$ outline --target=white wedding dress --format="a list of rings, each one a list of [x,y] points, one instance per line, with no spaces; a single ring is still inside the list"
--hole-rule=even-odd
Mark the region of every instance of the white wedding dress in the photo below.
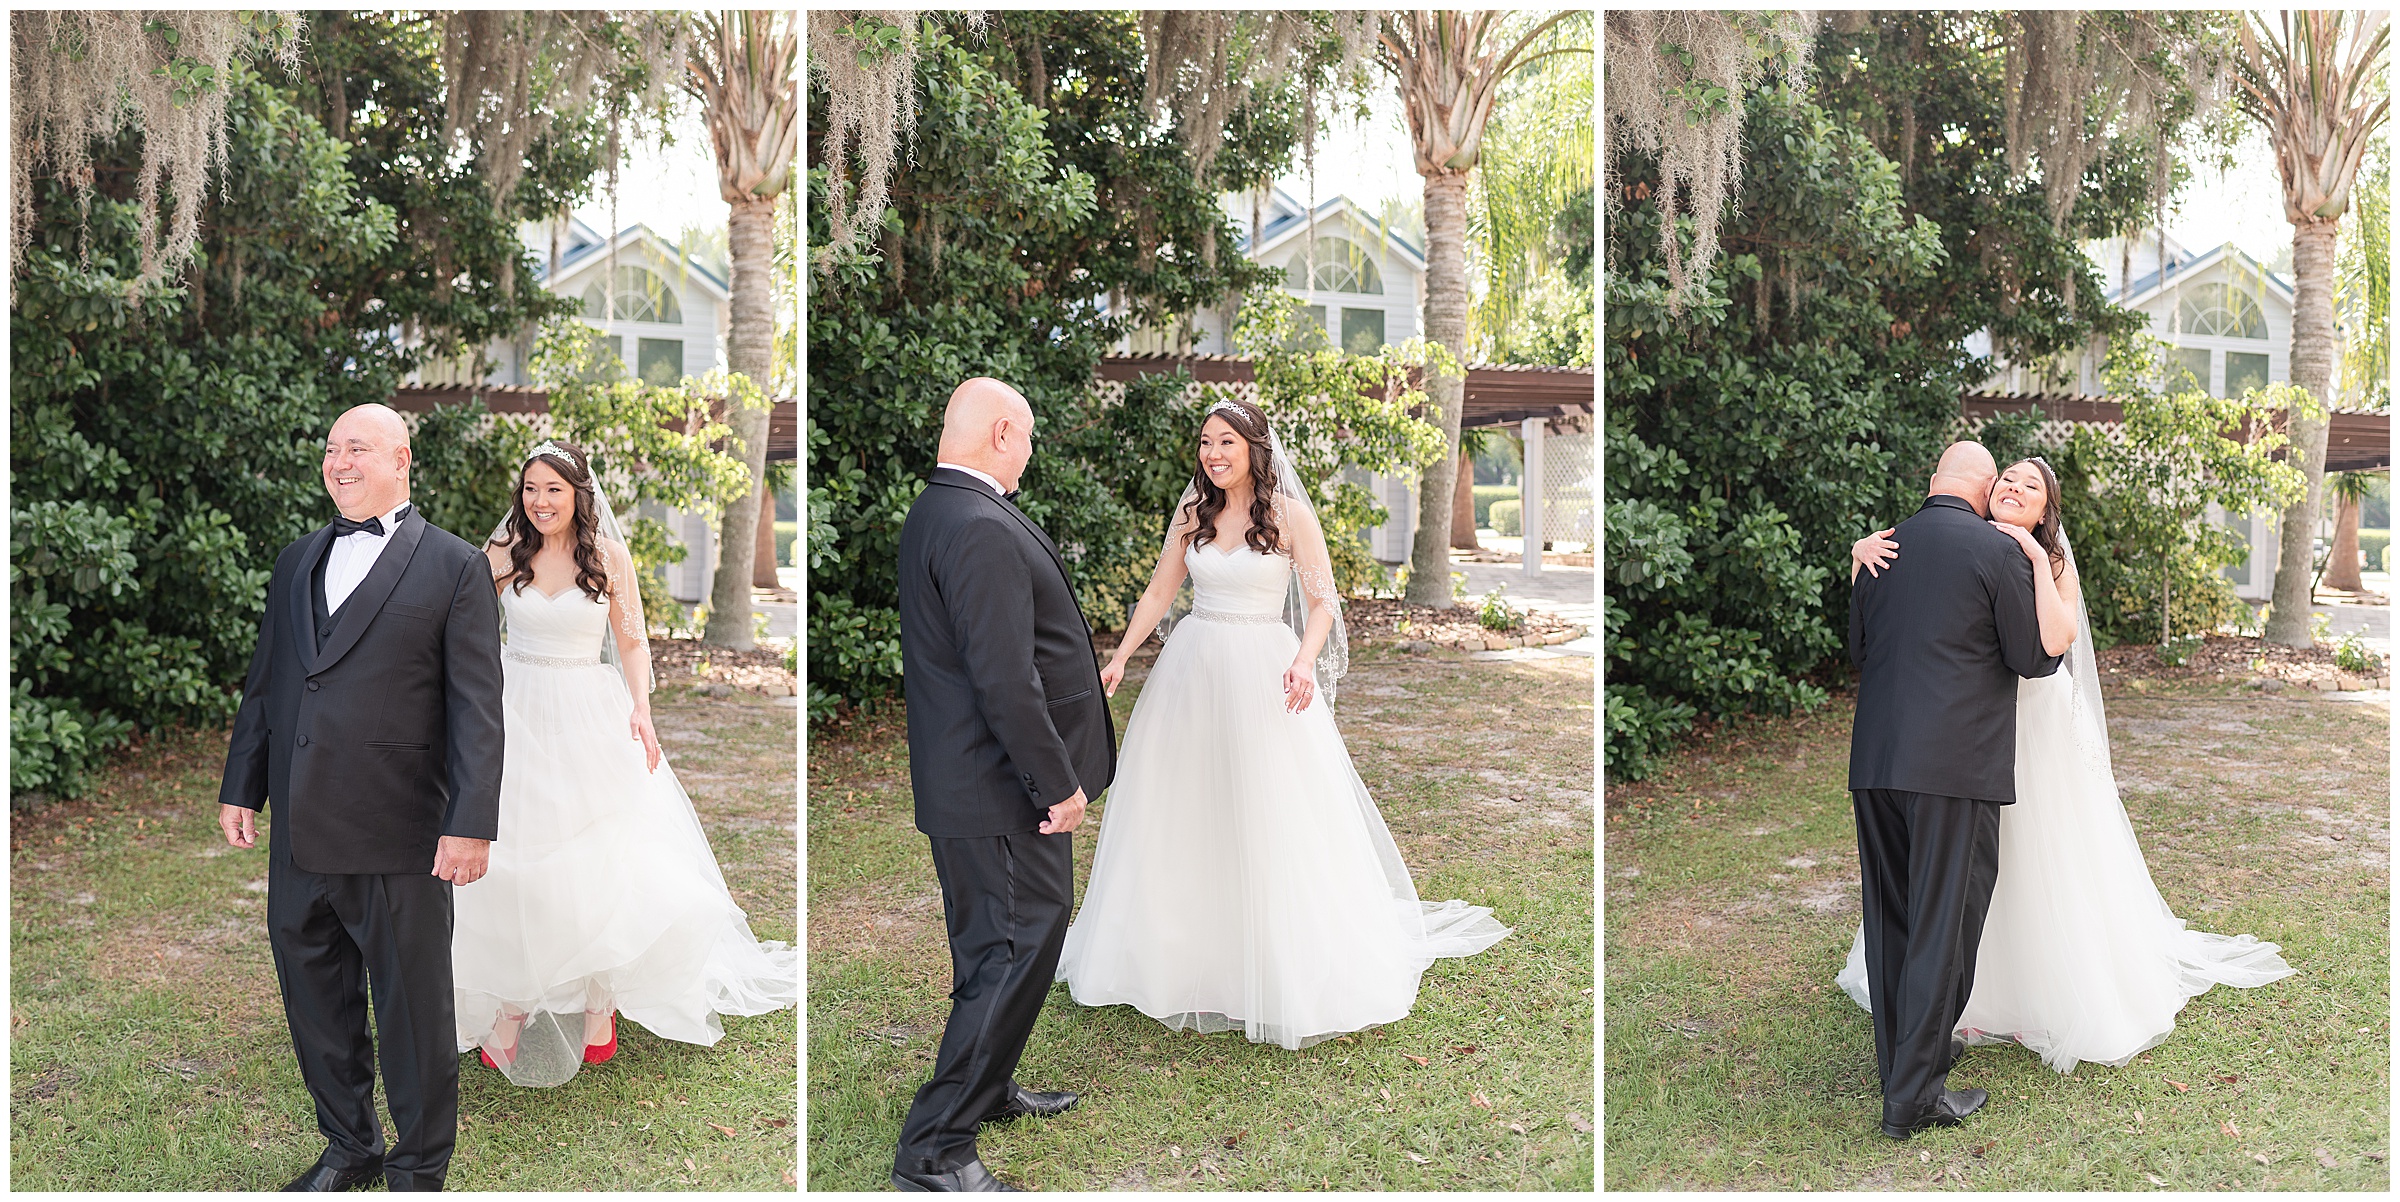
[[[2183,1003],[2215,985],[2254,988],[2292,974],[2276,944],[2194,931],[2172,913],[2155,886],[2116,788],[2087,617],[2079,616],[2079,634],[2060,670],[2048,677],[2019,680],[2015,761],[2016,803],[2001,808],[1998,873],[1958,1034],[1975,1044],[2018,1043],[2063,1074],[2083,1061],[2119,1067],[2168,1038]],[[1861,1008],[1870,1008],[1861,931],[1836,982]]]
[[[1407,1016],[1413,1007],[1421,975],[1435,958],[1474,955],[1509,933],[1484,906],[1422,903],[1378,810],[1358,777],[1325,699],[1288,714],[1281,680],[1300,646],[1284,615],[1293,559],[1214,541],[1182,552],[1195,592],[1194,611],[1174,626],[1130,717],[1083,904],[1066,937],[1057,975],[1083,1006],[1130,1005],[1173,1028],[1213,1032],[1241,1029],[1248,1039],[1292,1049]]]
[[[553,1086],[569,1080],[582,1064],[585,1015],[615,1011],[662,1038],[711,1046],[723,1036],[719,1015],[757,1015],[797,1004],[797,948],[757,940],[727,889],[691,803],[667,762],[648,772],[644,748],[630,734],[631,699],[621,670],[600,658],[610,631],[610,606],[572,586],[553,596],[511,586],[502,590],[505,748],[499,827],[485,878],[455,891],[454,974],[459,1048],[483,1047],[516,1085]]]

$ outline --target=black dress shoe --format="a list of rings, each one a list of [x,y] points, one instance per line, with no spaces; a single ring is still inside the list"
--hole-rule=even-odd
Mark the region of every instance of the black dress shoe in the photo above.
[[[342,1192],[358,1188],[379,1178],[382,1174],[382,1161],[377,1159],[362,1165],[344,1168],[329,1164],[321,1157],[317,1163],[280,1192]]]
[[[1907,1140],[1917,1131],[1936,1126],[1955,1126],[1985,1103],[1988,1096],[1982,1089],[1944,1090],[1932,1106],[1913,1119],[1905,1122],[1895,1122],[1888,1114],[1880,1127],[1883,1134],[1894,1139]]]
[[[1020,1085],[1013,1085],[999,1106],[981,1119],[980,1123],[1000,1122],[1026,1116],[1047,1118],[1062,1114],[1071,1109],[1080,1101],[1079,1095],[1068,1091],[1046,1092],[1031,1091]]]
[[[894,1189],[903,1192],[1022,1192],[994,1178],[977,1158],[947,1171],[922,1173],[895,1170],[890,1178]]]

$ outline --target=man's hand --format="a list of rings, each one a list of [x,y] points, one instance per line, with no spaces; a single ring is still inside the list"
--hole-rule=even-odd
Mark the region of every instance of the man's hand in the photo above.
[[[1046,834],[1069,833],[1076,829],[1082,821],[1087,804],[1085,795],[1080,788],[1069,799],[1048,808],[1048,817],[1038,826],[1039,833]]]
[[[247,849],[255,846],[257,811],[241,806],[223,803],[220,808],[220,826],[230,845],[236,848]]]
[[[483,877],[488,869],[490,840],[443,836],[439,841],[432,875],[456,885],[468,885]]]

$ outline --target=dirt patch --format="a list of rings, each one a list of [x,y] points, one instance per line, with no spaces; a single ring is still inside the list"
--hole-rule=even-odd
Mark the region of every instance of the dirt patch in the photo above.
[[[98,979],[181,993],[221,991],[231,986],[253,995],[271,1008],[279,1006],[262,907],[257,912],[219,915],[204,925],[174,929],[143,922],[102,937],[90,969]]]
[[[784,650],[770,646],[742,652],[703,644],[695,640],[654,638],[650,641],[653,672],[658,689],[711,692],[722,686],[721,695],[744,691],[774,698],[795,695],[798,678],[787,666]]]
[[[2160,658],[2157,647],[2146,644],[2122,644],[2100,652],[2098,662],[2103,678],[2138,678],[2156,681],[2241,681],[2253,679],[2277,680],[2289,685],[2329,691],[2351,676],[2350,687],[2388,687],[2388,679],[2381,686],[2372,686],[2372,678],[2388,676],[2389,662],[2378,658],[2378,668],[2354,676],[2339,667],[2331,647],[2291,648],[2247,637],[2213,635],[2207,637],[2178,665]]]
[[[63,1067],[55,1067],[43,1072],[19,1087],[14,1093],[14,1100],[20,1103],[47,1101],[74,1084],[78,1076],[73,1070]]]
[[[811,900],[808,928],[810,954],[841,952],[844,958],[877,958],[904,959],[923,955],[928,948],[946,946],[947,935],[941,899],[938,892],[898,898],[879,890],[870,893]]]

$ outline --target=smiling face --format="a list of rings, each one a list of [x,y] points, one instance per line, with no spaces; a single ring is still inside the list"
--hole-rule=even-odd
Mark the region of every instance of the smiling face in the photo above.
[[[320,476],[328,494],[343,515],[355,521],[387,513],[409,498],[408,470],[411,455],[405,426],[396,415],[379,404],[355,408],[340,417],[326,438]]]
[[[520,484],[520,501],[527,518],[543,538],[545,545],[555,536],[561,536],[571,530],[576,503],[574,487],[551,465],[537,457],[527,464]]]
[[[2028,460],[2015,463],[2002,473],[1991,489],[1990,513],[1991,519],[2031,530],[2053,511],[2054,497],[2041,466]]]
[[[1233,490],[1249,479],[1252,471],[1249,441],[1220,415],[1211,415],[1204,423],[1201,431],[1198,455],[1201,471],[1220,490]]]

